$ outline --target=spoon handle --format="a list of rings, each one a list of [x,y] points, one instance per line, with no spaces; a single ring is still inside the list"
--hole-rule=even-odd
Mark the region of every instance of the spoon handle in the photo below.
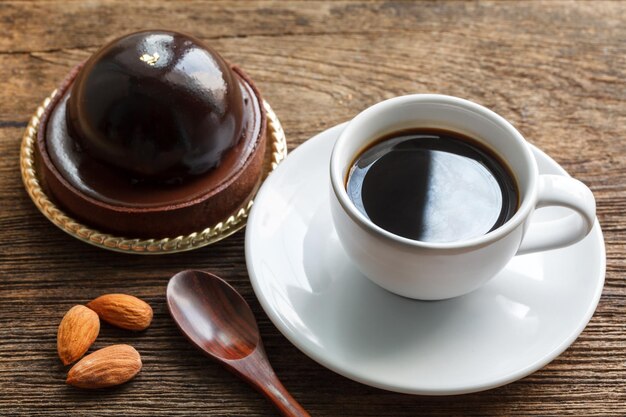
[[[230,362],[231,368],[242,377],[273,403],[281,414],[286,417],[310,417],[309,413],[305,411],[301,405],[296,401],[282,384],[276,375],[267,358],[265,351],[260,341],[254,352],[241,361]]]
[[[275,375],[268,376],[263,386],[259,386],[260,391],[272,402],[283,416],[288,417],[310,417],[309,413],[303,409],[301,405],[293,398]]]

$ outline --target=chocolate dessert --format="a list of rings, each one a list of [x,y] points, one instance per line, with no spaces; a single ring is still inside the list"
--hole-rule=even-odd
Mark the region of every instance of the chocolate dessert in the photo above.
[[[44,189],[60,207],[79,220],[102,231],[130,237],[173,237],[200,231],[225,219],[249,199],[260,179],[264,157],[266,119],[260,95],[250,78],[239,68],[228,63],[199,39],[172,31],[142,31],[116,39],[102,48],[84,63],[72,70],[41,119],[38,131],[36,161]]]

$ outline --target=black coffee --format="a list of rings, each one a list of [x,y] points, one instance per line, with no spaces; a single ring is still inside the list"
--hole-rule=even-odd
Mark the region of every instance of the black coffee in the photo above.
[[[454,242],[481,236],[499,227],[512,217],[518,206],[518,193],[516,184],[510,171],[498,157],[475,140],[454,132],[432,129],[418,129],[397,132],[381,138],[357,157],[349,173],[346,186],[349,197],[360,211],[374,223],[388,231],[407,238],[428,242]]]

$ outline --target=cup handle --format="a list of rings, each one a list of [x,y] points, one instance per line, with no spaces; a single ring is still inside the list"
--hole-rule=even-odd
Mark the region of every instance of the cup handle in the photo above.
[[[516,255],[518,255],[564,247],[582,240],[591,230],[595,222],[596,209],[594,196],[589,188],[581,182],[573,178],[559,175],[540,175],[536,208],[551,206],[561,206],[571,209],[576,212],[562,218],[545,222],[531,221],[523,239],[522,243]]]

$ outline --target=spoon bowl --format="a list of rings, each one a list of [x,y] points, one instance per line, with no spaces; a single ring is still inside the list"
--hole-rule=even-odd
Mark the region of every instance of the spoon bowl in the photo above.
[[[203,271],[187,270],[174,275],[170,280],[167,287],[167,303],[170,313],[180,330],[188,340],[206,355],[219,362],[252,385],[274,403],[283,416],[310,416],[307,412],[297,403],[280,382],[270,365],[263,347],[258,327],[252,311],[247,303],[239,293],[225,281],[217,276]]]
[[[198,271],[184,271],[174,276],[168,284],[167,295],[169,309],[180,329],[194,345],[209,356],[216,359],[233,360],[242,359],[250,355],[256,348],[260,340],[259,331],[253,314],[245,300],[227,282],[209,273]]]

